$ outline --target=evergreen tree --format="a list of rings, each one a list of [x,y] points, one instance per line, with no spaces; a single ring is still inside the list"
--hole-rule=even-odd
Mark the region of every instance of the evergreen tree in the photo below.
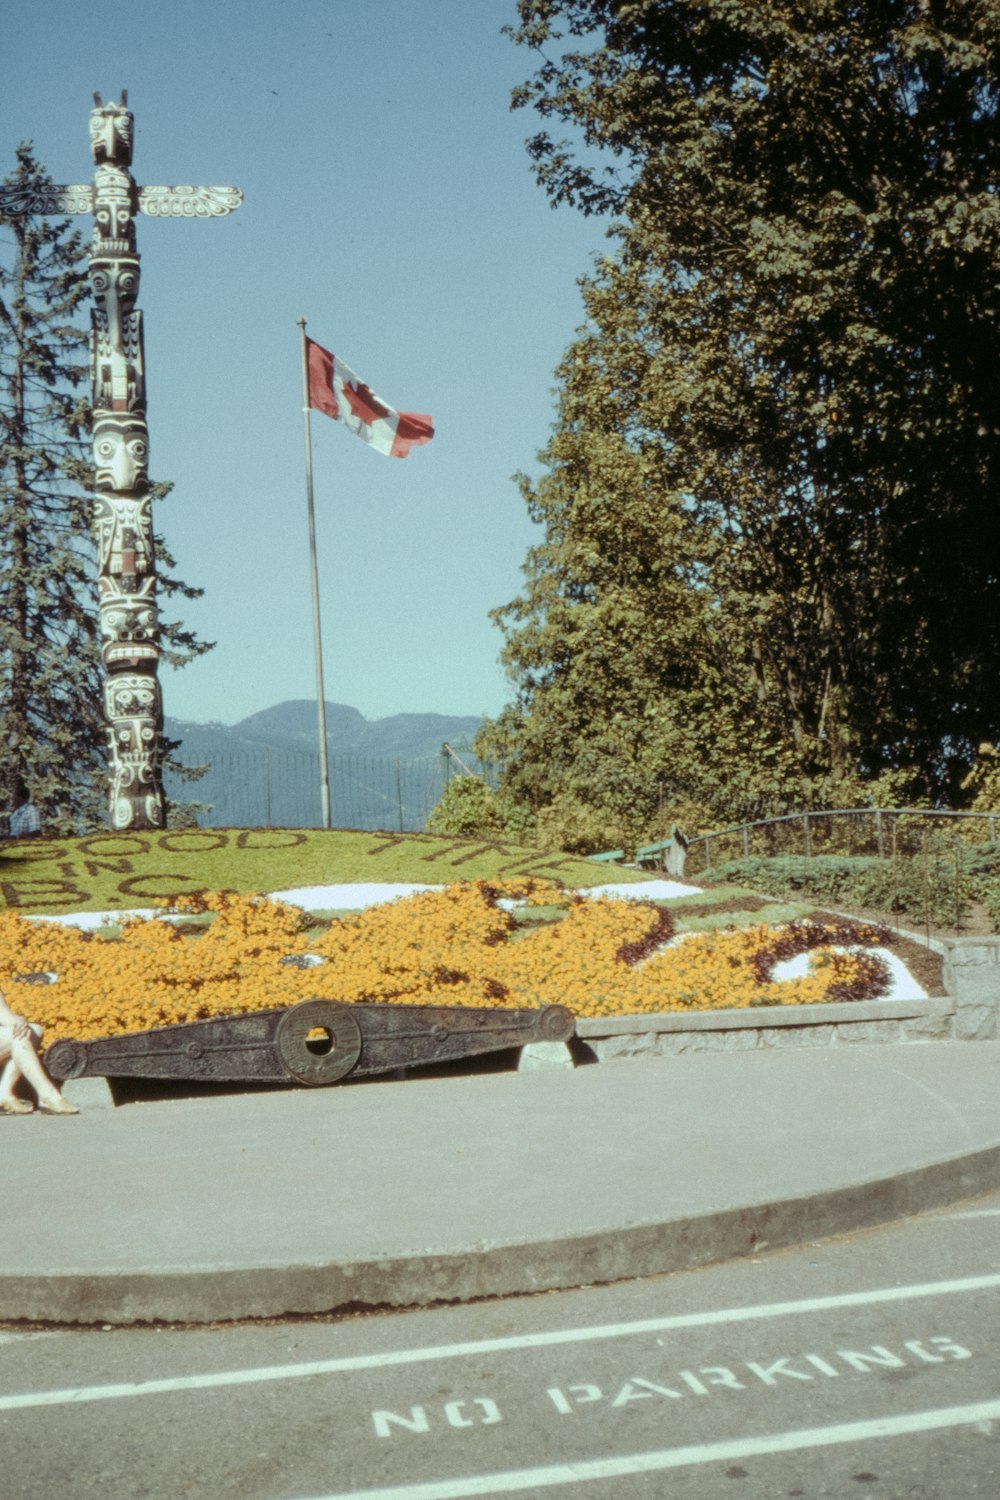
[[[88,335],[74,319],[90,294],[84,238],[65,221],[43,216],[0,216],[0,806],[7,807],[18,778],[28,783],[46,829],[62,831],[105,821],[107,799],[107,734],[104,720],[97,598],[97,553],[91,527],[93,464],[88,437],[90,426]],[[210,647],[177,622],[161,622],[163,659],[178,667]],[[17,169],[4,183],[28,201],[51,182],[26,144],[17,147]],[[174,562],[157,536],[160,594],[193,598],[202,594],[168,573]],[[154,499],[163,498],[171,486],[160,484],[152,489]]]
[[[19,216],[3,219],[0,264],[0,796],[7,807],[18,777],[29,785],[46,827],[63,827],[75,812],[96,818],[104,743],[95,583],[96,555],[90,532],[90,503],[79,482],[88,462],[86,435],[90,412],[85,392],[88,337],[72,319],[90,293],[82,237],[63,220]],[[17,169],[4,185],[31,191],[48,182],[28,145],[17,150]]]
[[[579,645],[601,646],[585,611],[609,612],[620,576],[654,562],[669,580],[632,603],[579,724],[585,741],[609,740],[624,696],[643,683],[644,713],[624,713],[638,761],[732,816],[831,800],[863,778],[910,766],[934,796],[948,795],[981,741],[997,739],[1000,620],[995,604],[1000,572],[998,365],[995,352],[1000,253],[998,102],[1000,13],[988,0],[773,0],[520,0],[517,42],[538,49],[543,64],[515,98],[576,132],[560,142],[543,130],[529,144],[540,180],[554,201],[614,216],[613,249],[584,287],[588,322],[560,369],[561,412],[544,479],[526,492],[547,537],[529,559],[527,594],[500,614],[518,700],[506,717],[507,749],[514,776],[548,775],[536,747],[561,738],[554,708],[585,688]],[[617,473],[634,464],[643,481],[609,482],[591,462],[595,442],[617,444]],[[585,773],[579,789],[599,802],[607,793]],[[650,721],[671,731],[657,743]]]

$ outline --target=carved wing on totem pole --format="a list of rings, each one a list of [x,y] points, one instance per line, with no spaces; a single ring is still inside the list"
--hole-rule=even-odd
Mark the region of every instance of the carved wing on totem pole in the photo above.
[[[27,186],[0,187],[0,213],[7,217],[16,217],[45,214],[88,214],[94,211],[94,190],[92,184],[52,185],[40,189]]]
[[[149,216],[194,217],[224,216],[238,209],[244,200],[241,190],[232,187],[179,185],[175,186],[154,186],[140,187],[138,191],[138,206],[140,211]]]
[[[235,187],[177,185],[173,186],[145,186],[138,189],[138,209],[148,216],[171,217],[219,217],[232,213],[242,205],[243,193]],[[0,187],[0,213],[8,217],[48,214],[88,214],[94,212],[95,196],[93,184],[53,185],[41,189],[26,187]]]

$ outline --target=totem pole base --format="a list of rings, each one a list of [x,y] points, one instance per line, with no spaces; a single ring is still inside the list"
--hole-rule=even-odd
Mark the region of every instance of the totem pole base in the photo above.
[[[538,1010],[431,1006],[366,1002],[344,1003],[316,999],[287,1007],[166,1027],[86,1042],[60,1040],[47,1049],[43,1060],[55,1080],[96,1076],[214,1082],[287,1083],[321,1086],[392,1071],[448,1062],[540,1042],[566,1042],[575,1032],[574,1016],[565,1006],[551,1005]]]

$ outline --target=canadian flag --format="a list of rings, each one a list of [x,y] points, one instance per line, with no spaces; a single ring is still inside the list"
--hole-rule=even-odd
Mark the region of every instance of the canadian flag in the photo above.
[[[333,354],[307,338],[309,406],[341,422],[379,452],[395,458],[404,458],[412,447],[429,442],[434,435],[433,419],[427,415],[397,411],[379,398],[355,373]]]

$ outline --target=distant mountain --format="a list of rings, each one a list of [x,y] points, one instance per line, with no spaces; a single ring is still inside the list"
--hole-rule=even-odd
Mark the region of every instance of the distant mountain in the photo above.
[[[168,772],[166,790],[172,801],[205,803],[212,809],[198,818],[201,826],[320,826],[321,820],[319,791],[320,765],[316,703],[310,700],[290,700],[254,714],[232,726],[166,718],[164,731],[169,739],[182,741],[177,757],[184,766],[210,766],[207,774],[196,782],[183,782]],[[410,713],[369,720],[351,706],[327,702],[325,709],[333,826],[375,829],[423,829],[427,815],[441,795],[444,772],[440,754],[443,741],[458,749],[469,744],[482,723],[481,717]],[[461,759],[473,770],[479,764],[464,750]]]
[[[369,720],[353,707],[329,702],[325,705],[329,753],[416,758],[440,753],[442,742],[468,744],[483,723],[481,717],[410,713]],[[316,749],[318,734],[316,702],[308,700],[290,700],[250,716],[232,727],[234,732],[251,741],[289,749]]]

